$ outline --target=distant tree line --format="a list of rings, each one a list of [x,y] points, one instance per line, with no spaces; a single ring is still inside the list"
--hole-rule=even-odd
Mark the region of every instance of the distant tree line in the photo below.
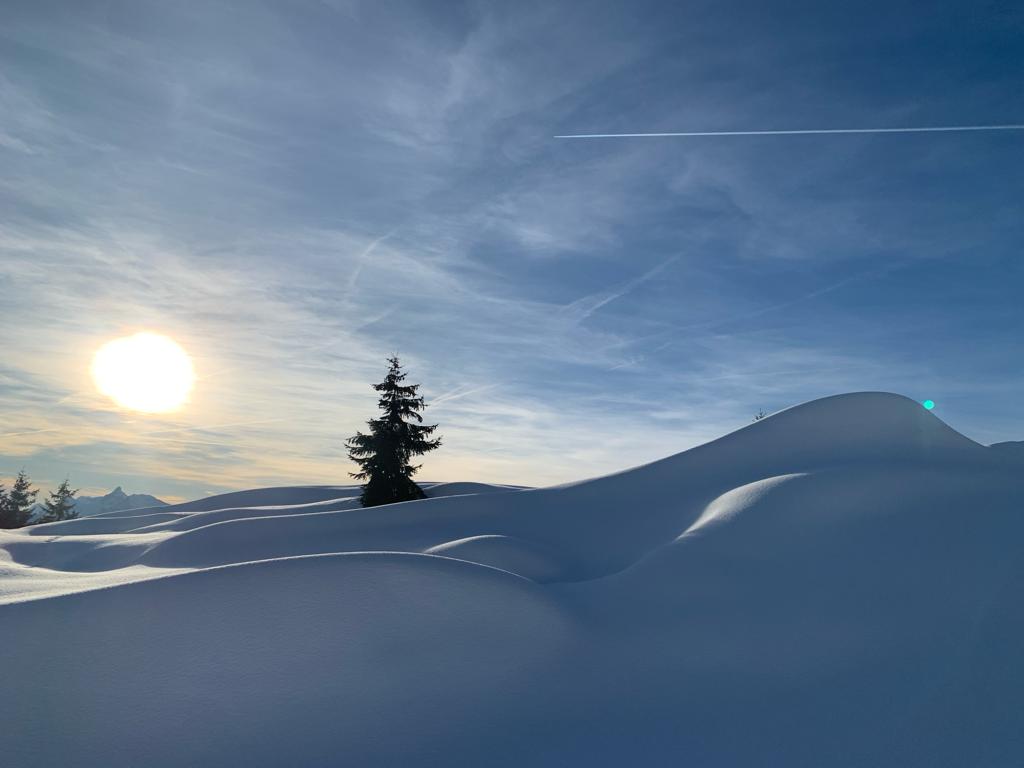
[[[33,524],[54,522],[78,518],[78,513],[75,509],[74,498],[79,490],[71,488],[67,478],[43,501],[40,514],[36,518],[38,489],[34,488],[26,472],[22,468],[9,490],[0,482],[0,529],[14,529]]]

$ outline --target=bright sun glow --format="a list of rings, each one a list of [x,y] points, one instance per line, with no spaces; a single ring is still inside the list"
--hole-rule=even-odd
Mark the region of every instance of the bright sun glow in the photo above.
[[[137,411],[152,413],[167,412],[178,408],[186,402],[195,380],[195,374],[190,357],[176,342],[166,336],[142,331],[132,336],[116,339],[105,344],[95,353],[91,368],[92,376],[99,391],[114,400],[118,405]]]

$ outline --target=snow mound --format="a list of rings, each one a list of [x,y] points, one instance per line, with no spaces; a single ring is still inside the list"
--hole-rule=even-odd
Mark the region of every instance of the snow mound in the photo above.
[[[428,498],[439,498],[458,495],[471,495],[502,492],[513,490],[524,490],[523,486],[498,485],[472,482],[448,482],[434,484],[425,486],[425,491]]]
[[[17,668],[17,696],[0,696],[0,714],[16,733],[5,728],[4,764],[17,767],[67,765],[285,765],[382,764],[400,759],[405,739],[429,744],[440,733],[452,734],[455,718],[465,727],[502,734],[498,722],[507,710],[507,697],[523,696],[533,676],[556,664],[574,633],[558,604],[538,587],[497,570],[431,556],[381,553],[306,557],[233,566],[63,597],[6,606],[0,636],[4,649],[6,688]],[[46,702],[47,717],[25,717],[30,690],[35,701]]]
[[[52,536],[109,534],[129,532],[149,526],[178,520],[188,516],[181,513],[165,513],[148,511],[138,514],[139,510],[124,510],[112,515],[98,515],[57,522],[34,525],[26,529],[26,534],[34,536]]]
[[[526,489],[465,483],[426,484],[426,500],[363,510],[354,485],[258,489],[172,506],[0,533],[0,643],[5,660],[0,715],[7,727],[0,753],[4,766],[253,765],[701,765],[958,766],[1023,764],[1024,612],[1021,608],[1024,477],[1013,448],[978,446],[910,399],[881,392],[828,397],[783,411],[709,443],[629,471],[553,488]]]
[[[342,498],[359,496],[359,486],[297,486],[264,488],[213,495],[197,500],[176,504],[159,506],[156,510],[166,513],[189,513],[258,506],[284,506],[314,503]],[[98,516],[105,517],[125,514],[127,512],[110,512]],[[129,511],[135,514],[141,513],[139,509]]]
[[[454,558],[489,566],[510,572],[539,583],[552,582],[562,580],[565,574],[563,565],[556,556],[537,544],[513,537],[498,535],[480,535],[447,542],[427,549],[425,553]]]
[[[990,450],[994,451],[1001,457],[1013,460],[1024,461],[1024,441],[1009,441],[990,445]]]

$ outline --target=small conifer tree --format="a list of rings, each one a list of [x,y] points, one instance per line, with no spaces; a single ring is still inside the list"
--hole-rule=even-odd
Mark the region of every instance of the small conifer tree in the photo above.
[[[67,477],[55,491],[50,492],[48,499],[43,504],[44,510],[39,522],[44,523],[74,519],[79,516],[75,508],[74,499],[77,489],[71,489]]]
[[[38,490],[31,488],[31,483],[23,468],[18,474],[12,487],[0,500],[0,528],[7,529],[21,528],[28,524],[33,514],[33,506]]]
[[[368,421],[369,434],[359,432],[347,441],[349,458],[360,466],[360,471],[351,473],[352,477],[366,481],[361,494],[362,505],[366,507],[425,498],[423,491],[411,478],[421,467],[410,464],[410,459],[436,449],[442,444],[440,438],[430,438],[438,425],[423,425],[420,412],[426,405],[423,398],[417,394],[419,385],[403,385],[406,376],[397,357],[388,359],[389,369],[384,381],[373,388],[380,393],[378,405],[382,413],[380,417]]]

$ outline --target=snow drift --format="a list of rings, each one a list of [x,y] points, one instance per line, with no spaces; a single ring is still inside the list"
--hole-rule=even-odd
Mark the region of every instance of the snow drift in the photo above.
[[[1018,598],[1024,585],[1019,547],[1024,479],[1017,451],[977,445],[907,398],[880,392],[828,397],[789,409],[698,448],[614,475],[544,490],[456,483],[429,486],[427,500],[362,510],[354,486],[257,489],[179,505],[109,514],[0,534],[0,717],[6,725],[0,756],[3,766],[115,765],[850,765],[1024,765],[1024,624]]]

